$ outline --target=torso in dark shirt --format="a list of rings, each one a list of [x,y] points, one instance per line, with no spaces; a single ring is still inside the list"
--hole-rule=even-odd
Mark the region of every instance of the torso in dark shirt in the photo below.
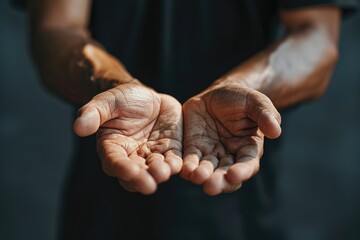
[[[93,0],[90,27],[93,37],[105,46],[108,51],[120,59],[132,75],[158,91],[170,94],[183,101],[205,89],[215,80],[237,65],[263,49],[271,42],[278,9],[284,7],[289,8],[328,3],[337,3],[341,0],[279,0],[275,1],[265,0]],[[203,194],[200,187],[175,177],[168,182],[160,185],[156,194],[146,197],[123,190],[115,179],[107,176],[103,173],[96,153],[94,137],[79,140],[76,158],[67,190],[63,233],[65,239],[227,239],[283,239],[281,224],[276,213],[278,204],[276,196],[276,173],[281,167],[277,154],[280,144],[276,140],[265,146],[265,154],[262,159],[261,170],[254,178],[244,184],[240,191],[215,197],[209,197]]]
[[[168,93],[183,101],[208,87],[212,82],[240,63],[269,45],[276,13],[273,1],[202,0],[94,0],[90,24],[91,34],[110,52],[123,62],[131,74],[144,83],[159,91]],[[274,207],[270,199],[263,206],[262,199],[269,199],[264,191],[269,191],[273,181],[267,181],[267,187],[262,187],[259,192],[256,186],[251,190],[251,185],[260,185],[264,182],[260,176],[257,182],[246,184],[250,190],[210,198],[203,193],[200,187],[173,176],[169,182],[160,185],[156,195],[145,197],[139,194],[129,193],[122,189],[114,178],[107,177],[101,170],[100,163],[96,156],[94,138],[80,139],[79,149],[69,189],[65,219],[65,239],[100,239],[138,239],[239,239],[260,226],[250,216],[266,208]],[[266,232],[255,232],[253,236],[263,236]]]
[[[131,0],[123,1],[101,0],[94,0],[90,27],[93,37],[103,44],[110,52],[122,60],[127,68],[136,78],[159,91],[168,93],[183,101],[204,89],[214,81],[235,66],[267,46],[269,42],[274,23],[276,11],[274,1],[263,0],[259,1],[250,0],[246,1],[238,0]]]

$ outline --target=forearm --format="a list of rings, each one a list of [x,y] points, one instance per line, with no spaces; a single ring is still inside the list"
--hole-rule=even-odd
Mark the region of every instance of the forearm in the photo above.
[[[97,91],[95,82],[90,81],[90,68],[82,53],[83,48],[92,42],[86,30],[65,28],[47,28],[38,28],[33,30],[31,40],[31,48],[39,73],[41,79],[44,85],[51,91],[61,97],[72,102],[78,103],[82,103],[90,99]]]
[[[300,26],[271,46],[226,74],[215,83],[218,84],[237,84],[255,89],[263,93],[269,97],[277,108],[283,108],[300,102],[317,98],[321,96],[325,91],[330,79],[338,55],[337,48],[337,32],[329,31],[321,26],[309,24],[310,25]]]
[[[48,89],[64,99],[75,103],[82,104],[88,101],[96,94],[122,83],[133,81],[133,79],[120,62],[110,54],[98,43],[92,39],[87,29],[90,9],[90,0],[60,0],[56,1],[38,0],[33,0],[28,2],[29,13],[31,28],[31,49],[43,83]]]

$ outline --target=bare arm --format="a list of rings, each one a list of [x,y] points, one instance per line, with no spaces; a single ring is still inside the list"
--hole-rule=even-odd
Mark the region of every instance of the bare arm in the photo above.
[[[97,150],[103,169],[108,175],[118,178],[120,184],[127,190],[149,194],[155,191],[158,184],[169,179],[170,175],[178,173],[182,165],[181,155],[182,127],[181,105],[176,99],[164,94],[160,94],[141,84],[130,75],[120,61],[104,50],[100,45],[92,39],[87,29],[90,5],[90,0],[32,0],[29,7],[31,24],[32,48],[43,83],[52,91],[61,97],[69,101],[80,104],[87,103],[79,110],[77,118],[74,123],[74,132],[80,136],[87,136],[97,133]]]
[[[276,108],[283,108],[300,102],[317,98],[323,94],[329,82],[330,76],[337,58],[337,44],[340,15],[339,10],[335,7],[318,7],[291,11],[285,11],[281,13],[281,18],[286,29],[286,35],[274,44],[226,74],[201,93],[191,98],[183,105],[184,123],[184,163],[181,173],[182,177],[195,183],[203,186],[204,191],[210,195],[215,195],[225,192],[231,192],[240,188],[243,182],[249,179],[258,172],[263,151],[264,137],[277,138],[281,133],[281,118]]]
[[[280,13],[281,18],[286,30],[286,36],[265,50],[239,66],[217,81],[216,84],[238,83],[262,92],[269,97],[277,108],[282,108],[306,100],[316,99],[324,93],[328,84],[335,64],[338,56],[337,45],[339,31],[340,17],[340,12],[338,8],[334,7],[319,7],[288,11],[284,11]]]
[[[31,46],[34,57],[37,64],[42,81],[47,88],[59,96],[67,100],[75,103],[82,104],[90,100],[93,96],[102,91],[106,90],[119,84],[133,81],[133,79],[120,62],[104,50],[101,45],[92,39],[87,29],[91,2],[90,0],[50,0],[33,0],[28,2],[29,13],[31,26]]]

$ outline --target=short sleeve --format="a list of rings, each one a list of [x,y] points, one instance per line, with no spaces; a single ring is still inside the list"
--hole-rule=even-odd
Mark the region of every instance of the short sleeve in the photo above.
[[[332,5],[337,6],[342,9],[343,13],[343,16],[346,17],[355,13],[359,7],[358,1],[356,0],[277,0],[278,8],[281,10],[292,9],[308,7],[315,6],[328,5]]]

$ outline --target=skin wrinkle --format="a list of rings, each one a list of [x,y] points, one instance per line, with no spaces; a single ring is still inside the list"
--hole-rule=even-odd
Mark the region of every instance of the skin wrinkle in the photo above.
[[[223,123],[217,119],[216,122],[216,124],[218,132],[222,131],[219,129],[218,125],[221,125],[222,128],[226,130],[226,135],[230,136],[234,136],[238,135],[240,136],[244,136],[244,132],[253,132],[250,130],[258,128],[256,127],[258,126],[254,127],[244,128],[244,127],[239,130],[234,130],[230,129],[224,125],[226,123]],[[230,121],[232,121],[237,123],[242,120],[247,120],[247,118],[241,118],[240,120],[236,119]],[[237,134],[235,133],[238,132]]]
[[[152,122],[143,123],[145,128],[142,128],[138,131],[134,133],[132,137],[141,135],[137,143],[138,143],[135,149],[127,149],[127,151],[131,150],[133,152],[127,153],[131,158],[138,156],[136,155],[146,158],[152,155],[151,149],[149,149],[147,145],[149,134],[153,134],[159,135],[158,131],[164,127],[167,127],[167,124],[163,126],[159,126],[156,115],[164,111],[162,110],[157,113],[154,113],[155,117]],[[167,159],[166,161],[169,162],[168,170],[172,166],[177,167],[176,159],[173,158],[176,154],[179,155],[179,151],[174,150],[174,155],[167,155],[174,160]],[[135,90],[130,92],[133,94],[127,95],[127,97],[132,98],[136,98],[143,91]],[[162,177],[158,174],[157,170],[153,171],[155,169],[150,169],[152,172],[152,174],[156,174],[156,178],[162,181],[161,179],[166,179],[169,177]],[[149,109],[140,104],[136,104],[137,108],[141,111],[148,111]],[[126,100],[125,106],[121,108],[133,108],[130,100]],[[178,120],[176,124],[171,124],[171,128],[174,128],[179,130],[181,129],[175,125],[179,125]],[[176,145],[179,146],[179,142],[178,144],[172,144],[174,149],[176,148]],[[122,97],[115,99],[115,101],[121,101]],[[172,173],[176,173],[177,171],[171,170]],[[150,95],[153,95],[152,91],[150,91]],[[148,102],[146,98],[142,100]],[[167,113],[171,115],[171,110]],[[115,140],[115,145],[119,145],[118,144]],[[126,92],[122,91],[120,92],[123,94]],[[156,131],[155,127],[160,129]],[[163,108],[162,104],[159,109]],[[169,138],[166,142],[170,142]],[[148,132],[145,135],[144,131]],[[153,96],[151,99],[155,100]],[[100,137],[99,139],[101,142],[102,140]],[[165,135],[163,134],[166,138],[166,130]],[[161,98],[155,98],[158,100]],[[106,129],[109,131],[112,129]],[[129,141],[125,141],[126,144]],[[123,146],[121,143],[119,146]],[[177,106],[180,107],[180,105]]]
[[[197,147],[203,154],[203,155],[207,155],[213,152],[215,147],[213,143],[215,142],[214,140],[208,137],[200,136],[201,137],[197,140],[202,142],[200,144],[196,144],[196,142],[193,146]],[[211,147],[212,145],[212,148],[208,148]]]
[[[223,128],[227,130],[229,135],[233,135],[234,133],[235,132],[225,126],[223,122],[217,119],[216,124],[217,130],[217,132],[219,132],[219,128],[217,125],[220,124]],[[212,109],[213,103],[219,104],[219,101],[214,100],[214,92],[211,92],[210,99],[210,109],[212,113],[215,111]],[[255,122],[254,121],[255,126],[253,127],[246,128],[242,127],[242,132],[244,132],[247,130],[253,129],[257,129],[258,128]],[[248,98],[250,93],[249,91],[246,95],[245,100],[245,104],[243,105],[247,106],[248,102]],[[235,100],[234,98],[233,102],[237,103],[239,99],[239,94],[234,94],[235,96]],[[237,119],[231,119],[230,121],[236,122],[240,121]],[[228,90],[230,91],[226,91],[224,92],[230,94],[227,96],[230,96],[231,92],[229,92],[233,89]],[[237,112],[236,109],[236,104],[233,106],[234,110],[233,112]],[[244,117],[239,120],[248,119],[245,115]],[[225,120],[228,115],[224,115],[222,117],[226,116],[225,117]],[[245,109],[248,109],[248,107],[245,107]],[[225,138],[220,138],[220,140],[223,139]],[[216,118],[214,115],[215,114],[211,114],[215,117]]]
[[[163,129],[164,125],[166,125],[168,130],[168,131],[172,132],[173,131],[170,127],[169,129],[169,123],[165,123],[164,122],[163,127],[161,122],[159,122],[159,118],[157,118],[156,121],[153,126],[152,130],[151,131],[150,130],[151,134],[149,138],[151,140],[152,140],[151,136],[156,133],[159,135],[155,136],[154,135],[154,139],[161,139],[159,138],[161,134],[160,135],[160,130],[158,130],[154,131],[154,127],[158,125],[156,124],[159,124],[158,128],[161,129]],[[162,109],[164,108],[163,99],[159,101],[160,105],[160,109]],[[163,136],[160,138],[164,139],[162,138],[168,138],[167,136]],[[161,133],[165,135],[164,132],[166,132],[166,130]],[[164,110],[162,113],[164,114]],[[166,114],[166,111],[165,112]],[[160,112],[159,113],[160,115]]]
[[[117,101],[115,101],[117,97],[115,92],[113,91],[115,90],[110,89],[108,92],[112,94],[112,96],[113,100],[109,102],[108,103],[108,104],[113,103],[114,103],[114,107],[112,108],[110,107],[109,109],[113,109],[113,111],[111,111],[111,116],[113,117],[118,114],[115,114],[116,112],[119,107]],[[123,94],[124,98],[125,98],[124,94],[121,92]],[[110,119],[109,117],[108,119]]]
[[[226,137],[222,137],[218,136],[219,140],[220,140],[221,144],[226,145],[226,139],[233,138],[232,135],[232,134],[221,122],[217,121],[220,125],[221,124],[222,127],[227,131],[226,135],[227,135]],[[216,128],[219,129],[219,127]]]
[[[155,117],[151,118],[149,119],[149,123],[153,121],[156,117],[155,116],[158,114],[158,111],[154,112],[154,109],[147,109],[142,105],[140,104],[139,106],[138,102],[135,102],[129,101],[129,98],[137,98],[137,96],[142,96],[141,92],[138,90],[133,90],[126,94],[122,91],[119,91],[120,94],[121,92],[122,97],[123,100],[124,98],[124,103],[120,105],[119,104],[123,101],[119,101],[121,98],[119,97],[116,98],[117,101],[113,101],[117,104],[118,104],[114,110],[120,110],[123,108],[127,108],[131,107],[135,109],[141,108],[145,108],[147,110],[146,112],[154,113],[151,115]],[[130,115],[125,117],[128,118],[135,118],[142,119],[144,118],[143,114],[138,116],[134,112],[134,115]],[[116,90],[108,90],[111,92],[115,95],[118,93],[114,92]],[[152,102],[154,98],[151,98]],[[137,91],[137,93],[135,92],[134,94],[134,91]]]
[[[161,125],[162,123],[159,122],[159,118],[158,117],[152,127],[151,132],[150,130],[151,134],[152,135],[150,135],[148,140],[159,139],[160,139],[160,135],[161,135],[160,130],[158,130],[161,129],[165,126],[164,125],[168,126],[169,128],[168,124],[164,124],[162,127]],[[154,129],[157,124],[161,124],[159,125],[157,130]],[[161,138],[165,138],[167,136],[162,136]]]
[[[249,100],[250,92],[252,91],[248,91],[246,94],[244,103],[245,105],[245,112],[244,112],[247,116],[249,115],[249,111],[247,110],[252,109],[249,105]]]
[[[122,129],[122,133],[128,136],[130,136],[136,139],[138,139],[148,136],[144,133],[143,133],[149,126],[154,124],[153,122],[157,119],[153,119],[152,121],[147,123],[143,123],[143,121],[140,121],[140,122],[136,124],[132,123],[133,128],[126,130]],[[113,129],[113,126],[118,124],[115,123],[117,122],[128,121],[128,117],[126,117],[122,118],[112,119],[111,122],[112,123],[111,125],[109,121],[106,123],[102,125],[109,129]],[[137,131],[133,133],[133,129],[136,129],[137,127]],[[139,118],[135,118],[138,120],[139,120]],[[120,124],[123,125],[125,124]]]
[[[109,143],[117,145],[120,147],[123,147],[128,154],[129,156],[133,154],[138,148],[138,147],[141,143],[139,144],[134,141],[133,140],[133,144],[129,144],[131,143],[128,141],[122,142],[121,145],[118,141],[114,141],[117,139],[111,139],[107,140],[104,140],[103,142],[104,144]],[[97,139],[100,140],[103,138],[105,138],[106,135],[111,135],[110,137],[114,136],[113,135],[113,133],[109,133],[101,136],[101,137]]]
[[[194,139],[201,138],[199,139],[206,137],[204,138],[211,140],[206,142],[214,142],[218,140],[218,138],[216,138],[209,136],[204,136],[204,134],[197,134],[195,135],[189,136],[188,138]],[[193,142],[198,142],[194,140],[193,140]],[[187,140],[186,138],[185,140]]]
[[[167,151],[172,150],[176,150],[182,147],[182,146],[181,142],[174,138],[163,138],[165,139],[160,139],[156,141],[148,141],[147,144],[148,148],[153,152],[158,152],[162,153],[165,151],[161,151],[157,150],[157,149],[166,147]]]

